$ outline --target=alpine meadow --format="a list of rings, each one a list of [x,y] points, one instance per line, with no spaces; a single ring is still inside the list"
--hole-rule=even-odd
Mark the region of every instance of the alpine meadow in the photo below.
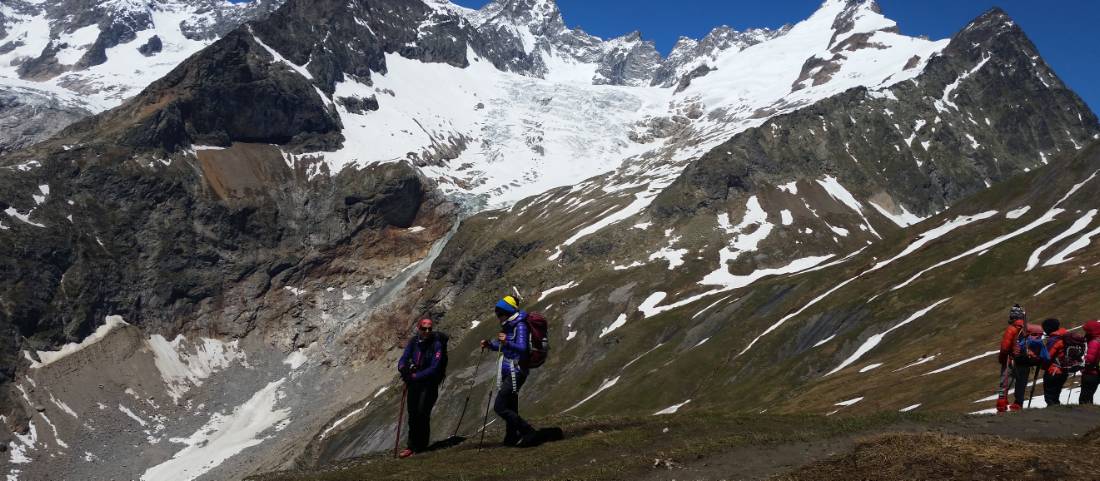
[[[554,0],[491,0],[477,10],[440,0],[0,0],[0,334],[0,471],[7,481],[604,480],[1100,479],[1100,408],[1092,406],[1100,370],[1100,120],[1044,59],[1023,28],[995,6],[943,39],[909,35],[872,0],[825,0],[808,18],[776,28],[715,28],[702,38],[681,37],[666,55],[642,31],[607,39],[569,25]]]

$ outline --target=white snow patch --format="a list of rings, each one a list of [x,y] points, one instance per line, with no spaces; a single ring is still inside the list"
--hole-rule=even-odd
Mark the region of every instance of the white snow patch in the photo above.
[[[1006,213],[1006,218],[1015,220],[1021,217],[1031,210],[1031,206],[1024,206],[1019,208],[1018,208]]]
[[[570,289],[578,285],[575,281],[571,281],[563,285],[552,287],[542,292],[537,301],[535,302],[540,302],[546,298],[554,293]]]
[[[691,348],[692,349],[699,347],[709,341],[710,337],[706,338],[705,338],[700,341]]]
[[[987,250],[1003,242],[1021,235],[1037,227],[1054,220],[1057,215],[1064,210],[1055,208],[1047,212],[1043,216],[1026,226],[996,238],[971,249],[951,258],[936,264],[919,272],[904,282],[893,287],[889,290],[895,291],[904,287],[915,281],[924,274],[930,271],[961,259]]]
[[[75,418],[80,418],[77,414],[72,408],[62,401],[58,400],[51,391],[49,394],[51,402],[64,412],[71,416]]]
[[[572,340],[576,335],[577,335],[578,331],[573,330],[568,332],[566,337],[566,341]]]
[[[46,366],[99,342],[115,329],[124,325],[128,325],[121,316],[114,315],[105,317],[105,323],[97,328],[96,331],[78,343],[70,343],[63,346],[57,351],[36,351],[41,362],[31,366],[34,368],[38,368]]]
[[[1100,170],[1097,170],[1082,182],[1074,185],[1059,201],[1055,203],[1054,207],[1057,207],[1067,200],[1082,187],[1087,183],[1094,179],[1099,173],[1100,175]]]
[[[849,400],[838,402],[833,405],[845,407],[851,406],[863,400],[865,397],[857,397]]]
[[[897,372],[919,365],[924,364],[933,360],[939,355],[934,355],[923,357],[911,363],[891,372]]]
[[[284,378],[270,383],[228,414],[215,413],[208,422],[188,438],[174,438],[170,441],[188,446],[168,460],[147,470],[141,477],[141,481],[192,481],[247,448],[261,443],[269,437],[261,435],[289,417],[290,409],[275,410],[275,404],[282,397],[278,390],[287,379]]]
[[[691,398],[681,403],[676,404],[664,409],[658,411],[653,414],[656,415],[664,415],[673,414],[677,412],[680,408],[687,404],[691,402]]]
[[[296,370],[308,361],[308,358],[301,349],[297,349],[291,353],[283,360],[283,364],[289,365],[291,370]]]
[[[910,323],[923,316],[940,305],[951,299],[945,298],[935,303],[928,307],[918,311],[899,323],[882,333],[873,335],[869,338],[850,356],[839,365],[824,376],[828,376],[837,372],[857,361],[864,355],[878,345],[884,339],[886,335]]]
[[[30,220],[30,216],[33,212],[33,209],[29,212],[27,214],[23,214],[13,207],[7,207],[4,212],[11,217],[30,225],[42,228],[47,227],[43,224],[37,223]]]
[[[914,410],[921,406],[921,403],[917,403],[906,407],[899,410],[899,412],[909,412]]]
[[[866,366],[860,369],[858,373],[865,373],[872,370],[876,369],[882,366],[884,364],[882,363],[875,363]]]
[[[600,394],[602,392],[614,386],[619,380],[621,376],[610,379],[605,379],[602,384],[598,387],[596,391],[562,412],[563,413],[571,411]]]
[[[1046,243],[1034,251],[1029,258],[1025,271],[1029,271],[1038,266],[1041,260],[1040,257],[1045,250],[1057,243],[1087,228],[1097,214],[1097,209],[1091,209],[1071,225],[1067,230],[1052,238]]]
[[[1100,234],[1100,227],[1098,227],[1084,234],[1066,247],[1060,252],[1045,262],[1042,266],[1047,267],[1064,263],[1072,259],[1071,255],[1077,251],[1083,249],[1091,244],[1091,238]],[[1084,267],[1081,271],[1084,272]]]
[[[868,201],[869,204],[881,214],[896,224],[900,227],[906,227],[917,224],[926,219],[928,217],[921,217],[911,213],[902,204],[896,204],[901,211],[901,214],[895,214],[878,205],[872,201]]]
[[[814,348],[819,347],[827,343],[836,337],[836,334],[833,334],[824,339],[820,340],[811,347]]]
[[[973,361],[997,354],[999,353],[999,350],[993,350],[956,362],[944,367],[922,374],[924,376],[941,373],[958,367]]]
[[[786,192],[792,195],[798,195],[797,181],[790,181],[792,182],[778,186],[779,190]]]
[[[829,176],[825,176],[824,180],[816,180],[826,191],[831,197],[845,205],[856,212],[863,220],[865,226],[877,237],[882,238],[871,225],[864,214],[862,206],[858,200],[845,188],[841,185],[835,177]]]
[[[651,353],[664,345],[664,343],[659,343],[649,350],[643,353],[624,365],[620,370],[625,370],[625,369],[639,360],[645,356]]]
[[[239,348],[239,341],[236,340],[228,343],[215,339],[201,338],[198,343],[190,343],[181,334],[169,342],[162,335],[153,335],[146,342],[146,346],[153,352],[155,364],[161,374],[170,396],[176,401],[194,386],[201,386],[204,380],[216,371],[227,368],[235,361],[245,362],[245,355]],[[193,354],[189,353],[193,349]]]
[[[685,263],[683,259],[689,251],[686,249],[672,249],[671,246],[666,246],[649,256],[649,261],[654,261],[662,259],[668,262],[668,270],[674,270]]]
[[[602,330],[599,336],[601,338],[612,332],[618,328],[624,325],[627,321],[627,316],[625,313],[620,315],[611,324]]]
[[[142,418],[126,407],[121,404],[118,404],[118,409],[132,419],[138,423],[143,427],[147,425],[147,421]]]
[[[1033,295],[1033,297],[1036,297],[1042,294],[1051,288],[1056,285],[1056,283],[1052,283],[1042,288]]]
[[[368,401],[360,408],[353,410],[346,415],[340,418],[322,432],[320,439],[325,439],[328,435],[331,432],[348,420],[367,409],[370,405],[372,401]]]
[[[782,225],[787,226],[791,225],[793,222],[793,216],[790,210],[784,209],[780,211]]]

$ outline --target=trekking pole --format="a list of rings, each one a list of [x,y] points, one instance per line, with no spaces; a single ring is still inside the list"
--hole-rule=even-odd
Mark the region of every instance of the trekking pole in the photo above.
[[[408,387],[407,382],[404,387],[399,409],[399,416],[396,431],[396,436],[394,450],[394,458],[398,457],[398,452],[401,435],[401,428],[403,421],[404,410],[407,397]]]
[[[478,449],[478,453],[481,451],[484,443],[484,439],[487,428],[488,421],[487,421],[489,410],[491,406],[493,398],[493,392],[496,386],[494,383],[489,392],[489,398],[486,406]],[[502,349],[504,342],[499,340],[498,349],[498,364],[502,363],[503,355]],[[500,382],[500,368],[498,365],[497,381]]]
[[[1027,408],[1030,408],[1032,400],[1035,390],[1037,383],[1038,375],[1041,369],[1040,366],[1036,366],[1034,375],[1032,381],[1028,402]]]
[[[485,349],[482,349],[477,362],[475,366],[475,370],[461,411],[460,416],[454,430],[452,437],[453,438],[457,437],[457,434],[460,428],[471,397],[473,387],[476,383],[480,365],[484,357]]]

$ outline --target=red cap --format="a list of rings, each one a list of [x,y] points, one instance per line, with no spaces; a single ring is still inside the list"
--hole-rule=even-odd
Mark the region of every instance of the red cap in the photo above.
[[[430,328],[433,327],[433,321],[430,319],[425,318],[425,319],[420,320],[418,324],[420,328],[421,327],[426,327]]]

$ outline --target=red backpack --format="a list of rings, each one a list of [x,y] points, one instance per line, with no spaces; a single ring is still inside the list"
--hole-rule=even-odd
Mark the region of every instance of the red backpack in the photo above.
[[[530,350],[526,361],[521,363],[522,367],[532,369],[541,367],[546,361],[550,349],[548,324],[547,320],[541,313],[535,312],[529,312],[526,319],[529,335],[529,342]]]

